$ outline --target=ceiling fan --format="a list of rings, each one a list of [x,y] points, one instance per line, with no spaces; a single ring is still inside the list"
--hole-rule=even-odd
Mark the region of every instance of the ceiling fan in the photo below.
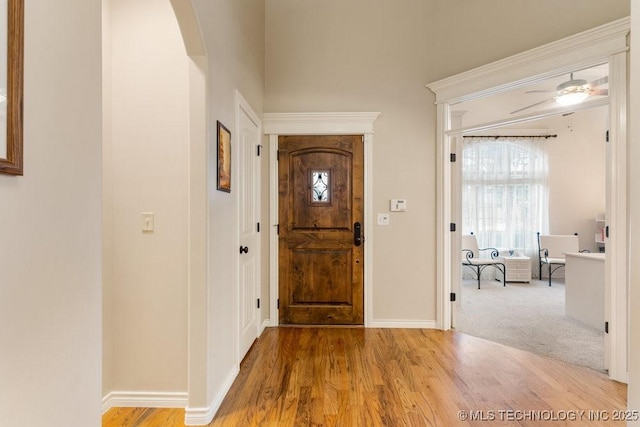
[[[555,102],[563,106],[575,105],[583,101],[589,97],[599,95],[604,96],[608,95],[608,89],[598,89],[599,86],[608,83],[608,75],[590,82],[583,79],[573,79],[573,73],[570,73],[570,79],[562,83],[554,90],[532,90],[524,93],[543,93],[556,92],[553,97],[527,106],[511,112],[510,114],[514,114],[539,105],[550,102]]]

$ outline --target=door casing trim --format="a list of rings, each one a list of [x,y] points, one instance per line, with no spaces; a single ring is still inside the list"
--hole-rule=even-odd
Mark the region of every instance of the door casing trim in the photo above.
[[[269,216],[270,232],[270,279],[270,314],[269,325],[274,327],[279,325],[277,304],[278,298],[278,242],[277,227],[279,219],[278,212],[278,169],[277,164],[278,136],[283,135],[338,135],[342,134],[357,135],[363,135],[364,143],[364,273],[364,327],[370,327],[373,318],[372,279],[373,219],[372,164],[373,125],[380,112],[324,112],[322,113],[265,113],[263,119],[263,126],[264,132],[269,138],[270,212]]]

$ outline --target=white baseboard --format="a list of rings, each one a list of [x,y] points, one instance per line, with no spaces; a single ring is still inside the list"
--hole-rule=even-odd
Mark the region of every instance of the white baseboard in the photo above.
[[[188,401],[188,396],[187,392],[138,392],[114,391],[102,398],[102,412],[103,414],[113,407],[138,407],[161,408],[186,408]]]
[[[262,323],[259,330],[258,337],[260,337],[263,332],[264,332],[265,328],[271,326],[271,322],[270,319],[265,319]]]
[[[186,407],[185,424],[187,426],[200,426],[209,424],[212,420],[232,385],[239,372],[239,368],[236,366],[228,374],[226,379],[221,386],[213,400],[210,406],[197,408]]]
[[[390,319],[376,319],[378,320],[373,320],[366,326],[369,328],[407,328],[430,329],[436,329],[437,325],[435,320],[412,320]]]
[[[435,320],[413,320],[391,319],[378,319],[370,322],[365,325],[366,328],[402,328],[425,329],[437,329],[437,324]],[[265,319],[261,327],[260,333],[261,335],[266,327],[277,327],[278,325],[273,324],[270,319]]]
[[[263,324],[265,328],[277,328],[278,326],[278,324],[273,320],[269,319],[265,319],[262,323]]]
[[[204,426],[209,424],[212,420],[215,415],[216,410],[218,409],[211,406],[207,407],[199,408],[186,408],[185,423],[186,426]]]

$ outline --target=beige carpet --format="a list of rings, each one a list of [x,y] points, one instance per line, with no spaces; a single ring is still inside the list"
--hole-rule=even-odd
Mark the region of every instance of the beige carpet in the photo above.
[[[549,287],[546,281],[533,280],[531,284],[521,283],[509,283],[504,288],[500,282],[489,280],[483,280],[479,291],[475,280],[464,280],[456,320],[456,330],[477,337],[564,361],[575,365],[587,367],[600,372],[604,372],[604,332],[565,316],[564,301],[564,283],[554,280],[553,286]]]

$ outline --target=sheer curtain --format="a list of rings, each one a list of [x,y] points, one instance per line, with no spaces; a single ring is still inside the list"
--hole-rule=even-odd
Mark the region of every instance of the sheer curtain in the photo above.
[[[464,137],[463,141],[462,216],[463,233],[475,232],[480,248],[494,247],[504,251],[513,250],[517,253],[537,259],[537,242],[536,232],[548,233],[548,165],[544,146],[547,137]]]

